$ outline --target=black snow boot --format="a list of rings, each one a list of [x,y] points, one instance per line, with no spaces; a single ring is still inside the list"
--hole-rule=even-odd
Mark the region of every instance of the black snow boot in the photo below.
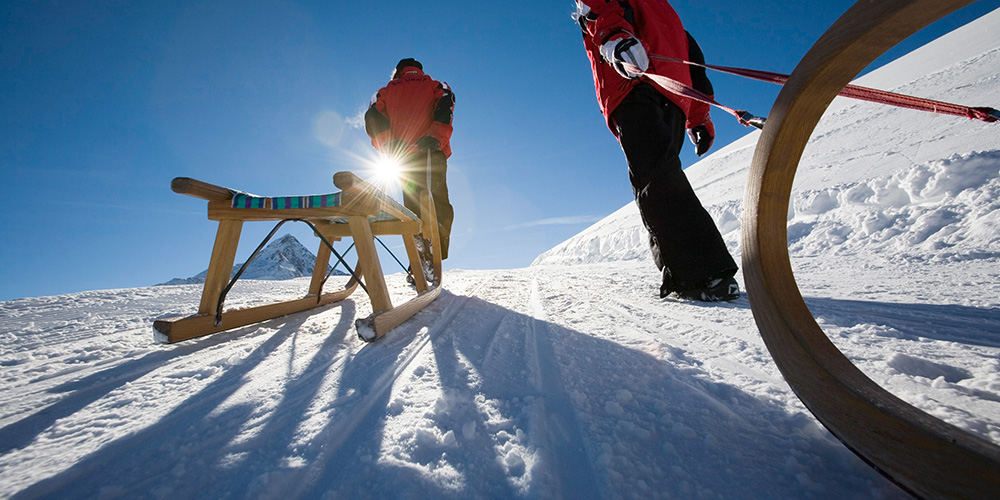
[[[440,278],[434,275],[432,246],[430,240],[424,238],[419,233],[415,239],[416,245],[424,275],[426,280],[431,287],[437,286],[440,282]],[[412,278],[412,271],[410,275]]]
[[[683,298],[708,302],[733,301],[740,297],[740,290],[737,281],[732,277],[725,277],[721,278],[717,278],[706,281],[702,286],[682,291],[678,291],[678,296]]]
[[[671,274],[668,268],[664,267],[662,270],[662,283],[660,289],[660,298],[664,298],[666,297],[675,291]]]

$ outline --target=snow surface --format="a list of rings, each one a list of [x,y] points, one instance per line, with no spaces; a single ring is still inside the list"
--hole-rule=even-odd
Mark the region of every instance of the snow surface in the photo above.
[[[0,302],[0,497],[169,498],[898,498],[906,495],[847,450],[809,414],[783,381],[758,335],[747,299],[716,305],[657,298],[656,278],[636,211],[631,204],[543,255],[529,269],[448,272],[441,297],[379,342],[359,342],[353,322],[371,311],[364,293],[338,304],[167,347],[152,342],[151,325],[155,318],[195,312],[201,286],[185,285],[96,291]],[[837,102],[817,130],[803,160],[789,216],[790,247],[799,287],[816,318],[837,346],[873,380],[916,407],[985,439],[1000,443],[1000,203],[1000,136],[995,125],[865,104]],[[908,56],[859,83],[976,105],[1000,105],[1000,10]],[[689,168],[689,176],[738,255],[740,203],[755,134]],[[308,286],[308,277],[281,281],[242,281],[231,292],[226,306],[238,307],[300,296]],[[400,273],[387,276],[396,303],[413,294]]]

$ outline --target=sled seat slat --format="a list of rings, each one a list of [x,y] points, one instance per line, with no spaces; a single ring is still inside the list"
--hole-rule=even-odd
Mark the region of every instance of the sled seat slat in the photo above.
[[[311,220],[326,220],[335,224],[348,224],[347,216],[366,215],[372,223],[391,222],[409,222],[420,221],[419,216],[394,199],[349,172],[339,172],[334,177],[334,182],[342,191],[324,194],[281,196],[260,196],[242,191],[219,186],[187,177],[178,177],[171,182],[172,190],[177,193],[209,200],[209,220],[234,220],[255,221],[300,218]]]

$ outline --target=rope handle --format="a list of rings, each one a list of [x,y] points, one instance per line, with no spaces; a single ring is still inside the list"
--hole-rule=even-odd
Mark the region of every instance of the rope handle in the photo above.
[[[685,97],[711,105],[719,108],[734,116],[742,125],[755,127],[762,130],[767,117],[758,117],[745,110],[739,110],[728,107],[718,102],[712,97],[689,86],[665,76],[650,72],[640,73],[649,78],[667,91],[680,96]]]
[[[847,85],[838,95],[850,98],[911,109],[955,116],[959,116],[991,123],[1000,121],[1000,111],[990,107],[974,107],[923,98],[855,85]],[[791,75],[767,71],[707,64],[654,54],[649,54],[649,59],[697,66],[716,71],[780,85],[785,84]],[[643,73],[659,83],[662,78],[673,82],[667,90],[675,93],[677,86],[686,87],[695,93],[700,94],[702,98],[695,97],[685,90],[681,95],[714,105],[735,115],[742,124],[747,125],[746,120],[731,109],[716,103],[711,97],[680,83],[654,73]]]

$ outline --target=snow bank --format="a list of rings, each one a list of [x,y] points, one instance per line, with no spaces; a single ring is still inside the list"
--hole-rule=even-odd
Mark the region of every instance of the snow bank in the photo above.
[[[904,259],[947,260],[1000,257],[1000,150],[983,153],[971,153],[922,165],[888,176],[837,185],[828,188],[799,191],[793,199],[788,230],[789,247],[792,254],[814,256],[829,253],[849,255],[864,252]]]

